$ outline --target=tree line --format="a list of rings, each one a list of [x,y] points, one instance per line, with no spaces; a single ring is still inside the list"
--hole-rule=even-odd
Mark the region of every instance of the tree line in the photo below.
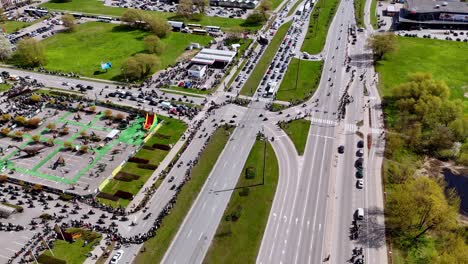
[[[414,73],[409,75],[407,82],[394,87],[389,96],[384,96],[383,103],[387,131],[384,168],[384,178],[386,194],[385,211],[387,232],[393,240],[393,244],[403,252],[408,262],[413,263],[465,263],[468,258],[468,229],[458,224],[458,215],[460,200],[455,190],[449,189],[442,178],[419,174],[424,157],[430,157],[457,162],[463,165],[468,165],[468,119],[464,114],[462,101],[450,99],[450,88],[442,81],[433,79],[430,73]],[[397,39],[393,34],[377,34],[369,39],[368,46],[372,49],[375,61],[385,59],[385,55],[398,50]],[[439,171],[428,171],[432,174],[439,174]]]

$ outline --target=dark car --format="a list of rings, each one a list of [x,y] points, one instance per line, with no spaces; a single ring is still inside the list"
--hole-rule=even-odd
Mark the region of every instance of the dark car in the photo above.
[[[361,170],[357,170],[355,175],[357,179],[358,178],[363,178],[363,171]]]
[[[343,147],[342,145],[338,147],[338,153],[342,154],[343,152],[344,154],[344,145]]]
[[[357,144],[358,149],[359,148],[363,148],[364,146],[364,141],[363,140],[359,140]]]
[[[362,170],[363,162],[363,158],[358,158],[355,162],[355,167],[357,168],[361,168]]]

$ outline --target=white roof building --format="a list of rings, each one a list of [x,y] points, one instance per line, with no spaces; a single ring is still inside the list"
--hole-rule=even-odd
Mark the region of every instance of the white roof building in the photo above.
[[[191,59],[191,63],[212,65],[216,62],[220,62],[226,64],[230,63],[236,55],[237,53],[234,51],[221,50],[213,49],[205,49],[207,48],[203,49],[193,58]]]

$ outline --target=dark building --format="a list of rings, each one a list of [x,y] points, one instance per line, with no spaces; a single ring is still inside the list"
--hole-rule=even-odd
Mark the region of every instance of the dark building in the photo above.
[[[443,28],[464,29],[468,29],[468,2],[428,0],[405,0],[404,7],[400,9],[399,15],[397,21],[399,28],[411,28],[418,27],[427,28]]]

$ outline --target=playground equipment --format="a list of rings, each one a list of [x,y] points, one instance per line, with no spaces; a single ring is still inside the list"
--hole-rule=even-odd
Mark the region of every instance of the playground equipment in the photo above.
[[[153,113],[150,114],[148,113],[147,112],[145,122],[143,128],[146,130],[150,130],[153,125],[157,123],[157,118],[155,114]]]

